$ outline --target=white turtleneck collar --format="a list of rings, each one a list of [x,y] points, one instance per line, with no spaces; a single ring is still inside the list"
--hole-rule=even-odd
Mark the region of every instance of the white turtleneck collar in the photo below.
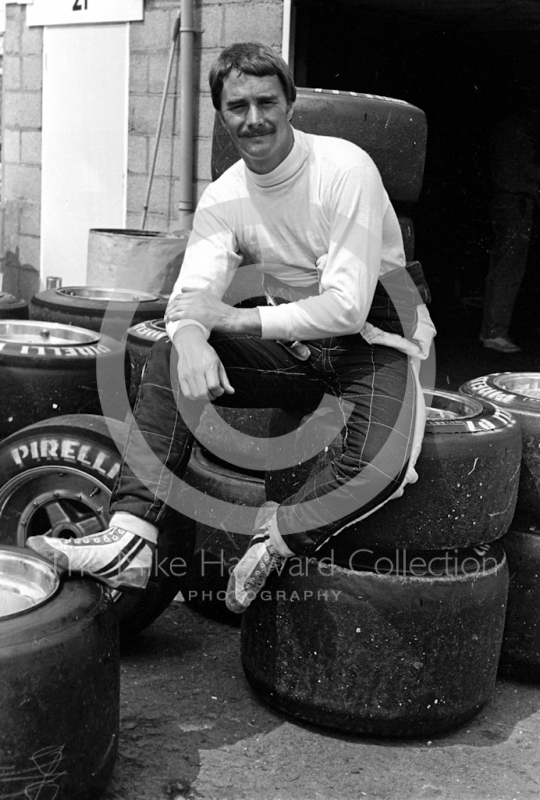
[[[306,135],[293,128],[294,142],[292,149],[285,159],[275,168],[270,172],[263,174],[252,172],[244,163],[247,179],[260,187],[270,187],[277,186],[284,183],[294,177],[300,170],[308,158],[309,152],[308,148],[303,144],[302,139]]]

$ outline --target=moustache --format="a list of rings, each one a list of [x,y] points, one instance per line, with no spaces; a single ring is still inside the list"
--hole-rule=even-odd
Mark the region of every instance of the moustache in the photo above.
[[[274,128],[266,128],[264,129],[258,129],[255,131],[244,132],[239,134],[240,138],[257,138],[255,137],[266,135],[274,132]]]

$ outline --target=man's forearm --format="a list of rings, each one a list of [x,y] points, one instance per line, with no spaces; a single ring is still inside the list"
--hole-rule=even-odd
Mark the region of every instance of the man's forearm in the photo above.
[[[244,333],[261,336],[262,331],[261,318],[257,308],[241,309],[233,307],[227,307],[228,311],[213,325],[213,330],[220,332],[237,333]]]
[[[209,331],[236,333],[246,333],[260,336],[262,332],[261,318],[257,308],[239,309],[224,303],[208,291],[194,291],[188,290],[170,299],[165,317],[169,336],[175,337],[176,331],[174,323],[179,322],[186,326],[193,321],[199,323]]]

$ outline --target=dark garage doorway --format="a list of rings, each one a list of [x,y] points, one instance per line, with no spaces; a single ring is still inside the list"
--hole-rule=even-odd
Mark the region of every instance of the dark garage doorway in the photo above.
[[[481,296],[488,262],[490,230],[487,208],[490,192],[487,147],[494,120],[508,113],[520,99],[520,89],[533,81],[540,65],[540,3],[532,0],[324,0],[297,0],[295,7],[294,68],[297,85],[372,93],[406,100],[424,110],[428,120],[428,143],[423,188],[419,202],[410,212],[416,231],[416,257],[423,263],[437,304]],[[521,295],[535,289],[534,272],[530,269]],[[540,258],[538,243],[534,241],[530,259]]]

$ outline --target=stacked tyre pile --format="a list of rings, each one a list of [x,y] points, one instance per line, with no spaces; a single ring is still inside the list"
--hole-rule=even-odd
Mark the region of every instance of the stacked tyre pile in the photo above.
[[[493,692],[500,651],[508,590],[507,561],[499,540],[508,529],[515,507],[522,441],[514,419],[494,407],[450,393],[434,392],[430,398],[432,409],[418,468],[423,480],[407,489],[405,495],[333,540],[330,547],[300,566],[294,558],[280,575],[274,574],[242,619],[242,660],[247,679],[269,702],[304,719],[351,732],[397,736],[429,735],[454,726],[476,714]],[[289,470],[267,471],[271,431],[302,429],[302,422],[258,409],[227,410],[210,407],[202,417],[186,481],[207,496],[203,518],[196,523],[201,557],[198,575],[185,587],[188,598],[202,606],[212,591],[223,599],[228,567],[245,551],[247,531],[232,525],[238,506],[253,511],[265,498],[281,501],[332,453],[303,462],[301,439],[297,443],[295,461],[301,464]],[[293,124],[326,135],[344,135],[369,150],[378,164],[392,199],[400,210],[414,203],[421,186],[423,139],[410,133],[423,126],[421,111],[388,99],[301,90]],[[383,153],[377,150],[382,119],[388,111],[402,121],[401,139]],[[216,127],[213,152],[214,178],[237,157]],[[345,130],[349,108],[353,118],[365,121],[353,132]],[[388,171],[387,153],[394,154],[393,168]],[[315,120],[309,118],[310,108],[318,108]],[[413,140],[419,143],[418,149],[406,150]],[[241,289],[233,300],[246,300]],[[407,152],[407,170],[400,159]],[[230,524],[223,531],[223,513]]]
[[[26,301],[17,299],[15,296],[5,292],[0,292],[0,319],[28,319],[29,313],[29,305]]]
[[[522,434],[522,458],[516,511],[509,531],[502,541],[507,556],[510,572],[510,581],[507,616],[501,655],[501,667],[506,673],[539,680],[540,676],[540,373],[524,372],[518,373],[506,372],[486,375],[467,382],[459,388],[462,393],[494,404],[512,414],[519,423]]]
[[[104,331],[120,340],[130,325],[153,318],[163,318],[167,302],[165,298],[159,295],[137,290],[92,286],[69,286],[45,290],[35,295],[30,302],[29,314],[30,319],[75,325],[96,331]]]
[[[303,565],[292,557],[289,570],[270,578],[263,594],[245,612],[242,627],[242,659],[248,681],[271,703],[306,720],[355,733],[390,736],[432,735],[460,724],[476,714],[493,693],[499,659],[507,599],[508,573],[504,551],[498,541],[509,527],[516,501],[522,439],[516,422],[506,413],[455,393],[434,391],[418,469],[422,479],[407,488],[404,495],[334,538]],[[278,501],[342,446],[338,438],[328,452],[287,470],[268,473],[267,494]]]
[[[297,92],[293,124],[302,131],[345,138],[364,148],[377,163],[388,191],[397,210],[403,236],[407,261],[414,258],[414,226],[409,214],[421,191],[427,133],[426,117],[421,110],[403,101],[363,94],[300,88]],[[196,489],[214,496],[219,504],[215,512],[216,526],[197,523],[200,558],[209,549],[220,550],[222,543],[229,557],[242,555],[244,540],[228,536],[217,523],[223,508],[219,503],[256,506],[264,501],[263,463],[266,452],[265,439],[268,435],[269,412],[250,408],[236,410],[208,408],[196,433],[201,446],[195,446],[186,479]],[[127,345],[131,370],[130,401],[134,402],[146,358],[154,342],[166,335],[162,319],[139,322],[128,330]],[[240,307],[264,303],[260,272],[251,265],[241,265],[225,296],[225,300]],[[216,118],[212,149],[212,178],[216,179],[240,157]],[[214,565],[204,564],[206,595],[223,597],[222,586],[226,570],[218,560]],[[201,595],[196,566],[191,581],[184,589],[195,604]],[[214,612],[223,617],[222,603],[208,602]],[[211,576],[215,579],[214,591],[208,588]]]
[[[496,407],[451,392],[435,392],[427,396],[431,409],[418,466],[421,480],[407,488],[404,495],[335,538],[311,560],[291,559],[282,574],[271,576],[261,596],[242,617],[242,660],[248,680],[266,700],[283,710],[313,722],[357,733],[392,736],[431,735],[459,724],[474,715],[492,695],[499,660],[508,589],[508,568],[500,541],[510,526],[516,504],[522,439],[515,419]],[[199,426],[198,439],[207,445],[195,448],[185,479],[198,490],[208,493],[204,522],[198,522],[199,574],[182,588],[188,600],[217,614],[215,599],[223,601],[228,568],[243,554],[247,540],[245,533],[222,529],[223,508],[242,504],[254,510],[266,498],[281,501],[342,445],[338,438],[328,452],[303,462],[301,433],[295,447],[298,464],[288,470],[265,471],[272,442],[265,437],[295,428],[301,432],[304,420],[270,417],[258,409],[242,412],[208,409]]]
[[[97,583],[81,579],[59,580],[53,566],[30,550],[1,545],[0,550],[0,703],[2,710],[2,725],[0,731],[0,752],[2,756],[2,782],[0,792],[2,798],[24,797],[93,800],[101,795],[113,771],[118,747],[120,691],[120,667],[118,641],[118,624],[110,593]]]
[[[124,355],[120,343],[111,337],[86,328],[49,321],[0,319],[0,376],[2,380],[2,402],[0,412],[0,437],[5,437],[25,426],[53,416],[69,413],[87,413],[100,414],[104,391],[110,382],[106,378],[124,373]],[[105,378],[100,385],[97,374],[97,361]]]
[[[69,287],[40,293],[28,304],[0,294],[0,375],[3,381],[0,426],[0,701],[4,714],[0,745],[3,756],[2,796],[41,796],[90,800],[100,796],[112,773],[117,752],[119,728],[119,639],[133,636],[153,621],[173,599],[180,585],[179,564],[185,564],[194,547],[194,526],[169,509],[148,588],[141,596],[110,592],[94,581],[57,577],[53,567],[24,546],[29,536],[44,534],[60,537],[85,537],[109,526],[109,500],[127,433],[124,419],[128,404],[129,365],[121,339],[130,323],[164,315],[166,299],[155,296],[83,287]],[[116,408],[119,419],[103,417],[103,408]],[[80,723],[73,728],[74,713]],[[177,535],[182,525],[186,535]]]
[[[0,320],[0,370],[3,374],[3,392],[0,419],[0,545],[24,546],[27,537],[46,533],[58,537],[82,537],[105,529],[109,521],[109,502],[127,434],[126,413],[128,409],[129,365],[122,340],[130,323],[164,315],[166,298],[134,291],[87,287],[67,287],[43,291],[32,298],[26,320]],[[194,525],[171,510],[156,557],[156,568],[144,595],[114,594],[121,637],[130,637],[146,627],[167,606],[178,591],[180,576],[172,575],[168,565],[186,560],[193,547]],[[103,409],[116,406],[119,414],[103,417]],[[185,537],[174,535],[180,525],[185,529]]]

